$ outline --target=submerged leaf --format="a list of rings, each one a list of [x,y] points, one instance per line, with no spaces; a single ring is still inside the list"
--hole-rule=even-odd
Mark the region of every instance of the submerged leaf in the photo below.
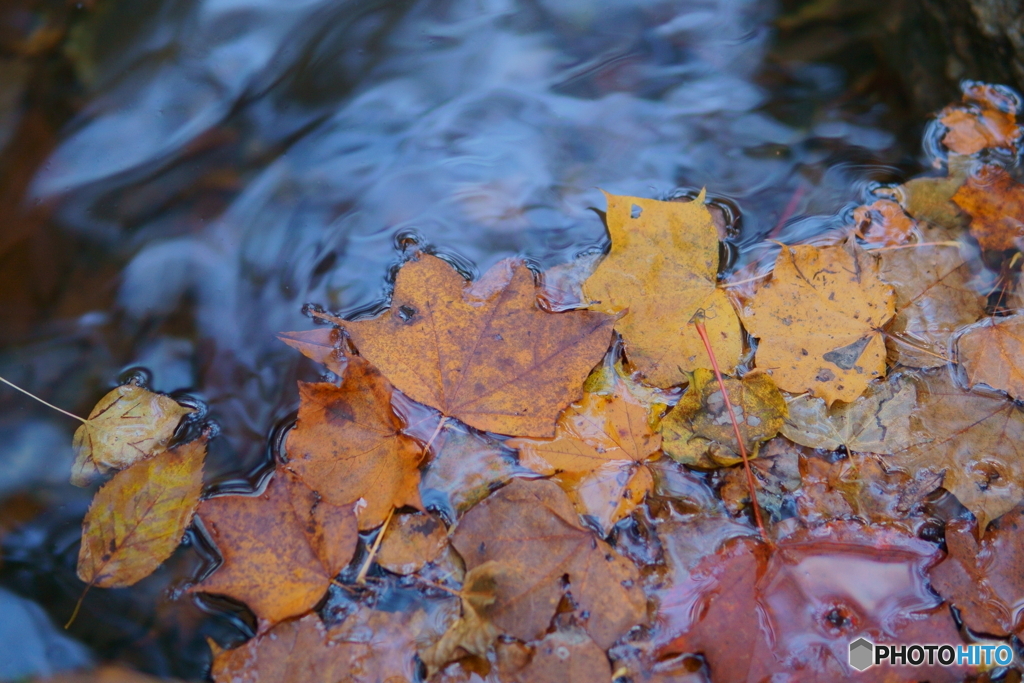
[[[824,399],[830,406],[835,400],[851,401],[861,395],[872,379],[882,376],[885,371],[885,347],[880,328],[893,316],[895,309],[892,288],[878,279],[878,262],[850,240],[844,244],[819,248],[807,245],[781,248],[771,280],[759,289],[754,299],[743,311],[743,321],[752,335],[760,339],[755,358],[756,367],[770,372],[778,387],[792,393],[809,392]]]
[[[1013,402],[994,396],[965,391],[956,386],[945,370],[936,370],[917,378],[918,407],[912,417],[911,445],[894,453],[886,462],[912,473],[924,470],[943,475],[943,486],[974,514],[982,531],[991,520],[1007,512],[1024,499],[1024,411]]]
[[[413,439],[401,433],[404,424],[391,408],[392,387],[376,368],[358,355],[348,359],[341,386],[325,383],[299,383],[300,404],[296,426],[288,435],[286,445],[288,457],[287,468],[332,505],[344,505],[363,500],[358,512],[360,530],[380,526],[393,508],[405,505],[421,508],[418,466],[423,456],[422,447]]]
[[[335,506],[322,500],[286,471],[277,469],[262,495],[228,495],[211,498],[202,503],[198,514],[224,561],[208,576],[195,586],[195,590],[226,595],[244,602],[259,618],[261,631],[282,620],[308,612],[323,596],[335,575],[350,561],[355,550],[357,535],[355,517],[350,506]]]
[[[689,321],[699,309],[704,311],[707,328],[719,365],[728,371],[735,367],[742,351],[742,334],[736,314],[723,290],[717,288],[716,281],[719,259],[719,240],[702,192],[693,202],[665,202],[626,196],[606,195],[608,203],[606,218],[612,248],[584,284],[584,292],[592,310],[623,314],[614,326],[622,335],[630,362],[654,385],[664,387],[685,381],[683,372],[712,365],[697,330]]]
[[[938,114],[939,121],[948,129],[942,141],[951,151],[969,156],[987,148],[1002,148],[1014,153],[1022,131],[1016,122],[1015,112],[1018,104],[1013,97],[999,88],[988,84],[968,82],[963,89],[962,102],[948,106]]]
[[[73,444],[75,459],[72,470],[71,483],[77,486],[85,486],[96,476],[112,469],[123,469],[140,460],[165,450],[183,416],[194,411],[179,404],[168,396],[152,392],[133,383],[129,383],[116,388],[100,399],[84,424],[75,431]]]
[[[703,468],[714,468],[732,465],[742,461],[735,435],[735,430],[719,385],[712,371],[700,368],[694,371],[689,388],[676,405],[663,419],[661,425],[664,452],[674,459],[687,465]],[[763,373],[752,373],[741,379],[725,378],[726,389],[749,457],[756,457],[760,444],[775,436],[787,415],[786,402],[772,378]]]
[[[397,515],[391,522],[386,530],[376,558],[378,564],[388,570],[401,575],[412,574],[419,571],[424,565],[438,558],[448,544],[447,531],[443,522],[435,516],[424,512]]]
[[[611,339],[612,318],[599,312],[579,310],[551,314],[538,307],[538,291],[531,272],[522,261],[506,260],[496,265],[478,281],[469,284],[455,269],[437,257],[421,253],[403,265],[397,277],[390,310],[377,318],[344,324],[358,350],[404,394],[480,430],[510,435],[542,437],[552,435],[558,413],[580,395],[579,386],[607,349]]]
[[[969,383],[972,387],[983,383],[994,389],[1007,392],[1012,398],[1024,399],[1024,314],[1019,313],[1011,316],[996,318],[987,318],[965,330],[958,339],[957,346],[959,361],[966,371]]]
[[[972,286],[973,274],[960,249],[955,246],[935,245],[878,252],[880,278],[894,287],[896,298],[896,314],[888,329],[887,345],[890,358],[910,367],[937,367],[951,362],[948,352],[949,341],[954,331],[963,325],[975,322],[984,314],[985,298]]]
[[[953,201],[971,217],[970,232],[976,238],[983,249],[996,251],[1018,248],[1024,244],[1024,222],[1021,218],[1024,214],[1024,185],[1017,182],[1000,166],[986,165],[975,170],[953,197]]]
[[[83,522],[82,540],[78,561],[78,575],[86,584],[104,587],[121,587],[133,585],[156,570],[175,550],[190,523],[199,501],[202,485],[203,465],[206,453],[206,436],[138,463],[116,475],[98,491]]]
[[[880,199],[869,205],[860,206],[856,209],[853,216],[856,233],[869,245],[880,246],[894,246],[906,244],[919,234],[916,223],[897,202],[887,199]]]
[[[849,451],[890,454],[907,447],[911,443],[910,420],[916,406],[916,390],[913,384],[901,376],[889,381],[870,385],[864,395],[851,403],[836,404],[829,410],[823,400],[807,396],[797,396],[788,401],[789,415],[781,429],[782,434],[791,440],[807,447],[834,450],[844,447]]]

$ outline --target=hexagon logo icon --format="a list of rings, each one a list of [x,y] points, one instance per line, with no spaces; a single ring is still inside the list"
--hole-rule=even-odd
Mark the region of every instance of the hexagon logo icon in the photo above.
[[[871,666],[873,662],[873,651],[874,647],[871,642],[862,637],[849,644],[849,664],[855,669],[859,671],[863,671]]]

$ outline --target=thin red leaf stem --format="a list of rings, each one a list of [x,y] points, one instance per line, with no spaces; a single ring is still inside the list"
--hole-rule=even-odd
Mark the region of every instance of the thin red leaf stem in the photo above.
[[[704,316],[703,311],[699,311],[691,321],[695,326],[700,336],[711,361],[713,371],[723,395],[724,402],[734,429],[743,463],[755,519],[760,535],[765,542],[770,544],[763,522],[762,516],[756,493],[756,487],[744,442],[732,404],[705,327],[703,321]]]

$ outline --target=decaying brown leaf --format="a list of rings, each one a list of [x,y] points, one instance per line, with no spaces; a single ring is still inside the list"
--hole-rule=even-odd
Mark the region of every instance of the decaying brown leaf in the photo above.
[[[755,483],[755,490],[760,507],[768,512],[772,519],[777,520],[784,518],[786,505],[801,486],[799,447],[784,438],[774,438],[763,445],[760,449],[758,458],[750,461],[750,467]],[[727,509],[734,515],[740,514],[750,504],[750,490],[744,468],[735,467],[725,470],[720,495]]]
[[[916,407],[916,390],[913,383],[900,376],[896,376],[886,381],[871,384],[863,396],[850,403],[836,404],[830,410],[823,400],[804,395],[791,398],[788,402],[789,414],[781,429],[783,435],[795,442],[808,447],[835,450],[845,447],[849,451],[888,454],[904,449],[911,443],[911,417]]]
[[[819,248],[808,245],[782,247],[772,277],[759,289],[753,301],[743,309],[742,318],[749,332],[760,340],[755,359],[756,367],[770,372],[778,387],[792,393],[809,392],[824,399],[829,405],[838,400],[850,402],[863,393],[869,382],[885,373],[885,345],[880,329],[895,313],[893,289],[878,278],[878,265],[876,259],[849,240],[843,244]]]
[[[197,506],[202,488],[203,465],[206,453],[206,436],[144,460],[118,473],[100,489],[94,498],[83,522],[82,540],[78,561],[78,577],[87,584],[103,587],[121,587],[133,585],[156,570],[175,551],[191,521]]]
[[[917,220],[926,241],[937,241],[956,238],[966,229],[969,222],[968,218],[952,200],[953,197],[966,180],[973,163],[972,157],[950,153],[947,162],[947,176],[914,178],[891,191],[909,215]]]
[[[831,682],[856,676],[848,663],[849,643],[863,636],[877,643],[960,643],[960,639],[949,609],[931,593],[924,579],[924,570],[935,560],[936,546],[896,530],[842,522],[802,531],[780,541],[771,555],[763,545],[747,540],[732,541],[716,555],[704,558],[694,571],[683,573],[676,600],[692,606],[683,633],[659,653],[702,653],[710,666],[712,681],[754,683],[799,672],[799,681]],[[883,664],[872,668],[870,681],[960,681],[966,669],[936,665],[905,668]]]
[[[277,335],[280,340],[289,346],[299,351],[305,356],[323,365],[339,376],[343,376],[347,361],[344,345],[343,334],[335,327],[330,328],[320,328],[306,331],[284,332]]]
[[[501,631],[526,641],[541,637],[546,630],[566,589],[561,578],[568,575],[571,598],[588,617],[581,619],[587,631],[600,647],[606,648],[631,627],[645,620],[646,604],[636,567],[580,525],[570,500],[556,483],[543,480],[528,481],[516,479],[472,509],[463,518],[452,537],[452,544],[464,559],[469,570],[491,561],[498,563],[509,576],[521,578],[503,585],[490,612],[491,621]]]
[[[332,505],[345,505],[362,500],[358,513],[360,529],[371,529],[380,525],[393,508],[405,505],[421,508],[418,486],[420,477],[418,466],[423,456],[422,447],[413,439],[401,433],[404,424],[391,408],[392,387],[376,368],[361,357],[353,356],[347,361],[341,386],[325,383],[299,383],[300,405],[296,426],[288,435],[286,445],[288,457],[287,468]]]
[[[356,521],[351,506],[335,506],[322,499],[279,467],[261,495],[228,495],[211,498],[201,504],[198,515],[223,558],[222,564],[195,586],[194,590],[226,595],[244,602],[259,618],[261,632],[281,621],[307,612],[322,598],[333,578],[351,560],[357,541]]]
[[[416,680],[415,648],[414,639],[423,627],[424,612],[385,612],[361,606],[339,625],[326,629],[317,614],[310,614],[299,619],[286,621],[235,649],[223,650],[214,646],[213,679],[218,683],[409,683]]]
[[[614,326],[622,334],[629,360],[653,385],[666,387],[685,381],[684,371],[712,365],[696,329],[688,322],[699,309],[705,311],[706,324],[719,365],[728,372],[734,368],[742,351],[742,336],[738,319],[724,291],[717,288],[716,281],[719,259],[719,240],[702,192],[693,202],[665,202],[626,196],[606,195],[608,203],[606,218],[612,248],[584,284],[583,290],[592,310],[623,314]]]
[[[165,450],[183,416],[194,411],[179,404],[168,396],[154,393],[132,382],[116,388],[101,398],[90,414],[88,420],[75,431],[73,444],[75,459],[72,470],[71,483],[77,486],[85,486],[98,475],[113,469],[122,469],[138,461]]]
[[[388,570],[401,575],[412,574],[419,571],[423,566],[439,557],[448,543],[446,526],[438,517],[424,512],[397,515],[391,522],[386,530],[376,558],[378,564]]]
[[[651,473],[644,463],[660,456],[661,436],[653,430],[651,416],[652,404],[646,400],[641,385],[620,374],[621,367],[606,362],[594,372],[582,400],[566,409],[560,418],[554,440],[513,439],[507,444],[519,450],[521,464],[541,474],[552,475],[567,492],[581,514],[592,515],[605,532],[642,502],[653,485]]]
[[[992,524],[979,542],[976,538],[973,524],[965,520],[953,520],[946,525],[945,539],[948,555],[945,560],[930,570],[929,577],[933,586],[938,593],[958,608],[966,625],[976,633],[1001,637],[1024,634],[1024,622],[1019,618],[1024,606],[1024,511],[1016,508]]]
[[[888,328],[889,334],[886,342],[890,359],[910,367],[938,367],[952,361],[948,353],[949,340],[955,330],[963,325],[975,322],[984,314],[985,299],[973,285],[974,276],[960,249],[950,245],[934,245],[878,252],[880,278],[893,286],[896,297],[896,315]]]
[[[584,632],[578,630],[553,632],[534,645],[533,655],[529,663],[521,670],[511,675],[502,677],[503,682],[512,683],[610,683],[612,672],[608,659],[603,650]]]
[[[974,154],[986,148],[1003,148],[1015,153],[1022,131],[1016,122],[1016,103],[1012,97],[995,86],[982,83],[969,83],[964,87],[962,102],[948,106],[938,114],[939,121],[948,129],[942,141],[951,151],[966,155]]]
[[[965,330],[957,339],[957,357],[966,371],[969,383],[972,387],[981,384],[1006,392],[1012,397],[1018,399],[1024,398],[1024,314],[1020,313],[1006,317],[987,318]]]
[[[421,253],[403,265],[397,277],[390,310],[375,319],[349,322],[344,326],[358,350],[404,394],[480,430],[516,436],[552,436],[558,412],[580,396],[582,382],[610,345],[612,317],[583,309],[551,314],[538,307],[538,292],[533,275],[522,261],[506,260],[496,265],[478,281],[469,284],[454,268],[437,257]]]
[[[664,452],[675,460],[694,467],[714,468],[736,464],[742,460],[733,424],[720,387],[712,371],[700,368],[693,372],[689,388],[676,405],[661,422]],[[775,436],[787,415],[786,402],[772,378],[763,373],[753,373],[741,379],[725,378],[725,385],[749,457],[756,457],[761,443]]]
[[[971,217],[970,232],[976,238],[983,249],[996,251],[1019,248],[1024,244],[1024,196],[1024,186],[1017,182],[1001,166],[985,165],[974,170],[953,197],[953,201]]]
[[[869,245],[878,246],[894,246],[907,244],[920,235],[916,223],[897,202],[887,199],[880,199],[871,204],[858,207],[854,212],[854,224],[856,233]]]
[[[67,672],[45,678],[33,679],[31,683],[161,683],[174,683],[180,679],[156,678],[124,667],[107,665],[91,671]]]
[[[912,417],[911,445],[886,458],[887,463],[913,473],[923,469],[936,474],[944,473],[943,486],[974,514],[982,531],[994,519],[1009,511],[1024,498],[1024,412],[1012,402],[995,396],[965,391],[956,386],[945,370],[933,370],[917,379],[918,406]]]

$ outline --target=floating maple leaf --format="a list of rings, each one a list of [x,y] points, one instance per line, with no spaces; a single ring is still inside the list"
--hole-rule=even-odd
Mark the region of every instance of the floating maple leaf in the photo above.
[[[300,404],[296,426],[288,435],[286,445],[288,461],[286,466],[312,489],[318,491],[330,504],[341,505],[364,501],[359,510],[359,523],[361,530],[378,527],[393,509],[405,505],[421,508],[418,466],[424,454],[417,441],[401,433],[404,424],[391,408],[392,387],[376,368],[360,356],[353,356],[347,361],[341,386],[325,383],[299,383]]]
[[[998,318],[987,318],[963,331],[957,342],[957,355],[966,372],[970,386],[985,384],[995,389],[1007,392],[1012,398],[1024,399],[1024,314],[1019,314]]]
[[[204,437],[149,458],[118,473],[100,489],[94,498],[83,522],[82,539],[78,561],[78,576],[88,584],[103,587],[122,587],[132,585],[155,571],[175,550],[190,523],[199,501],[207,439]]]
[[[519,260],[503,260],[475,283],[468,283],[449,264],[436,257],[421,253],[403,265],[398,274],[389,311],[374,319],[344,323],[358,351],[383,372],[393,385],[412,399],[440,410],[446,416],[456,418],[477,429],[516,436],[551,436],[559,411],[580,396],[579,386],[610,345],[612,318],[600,312],[577,310],[551,314],[538,307],[538,292],[532,272]]]
[[[350,561],[355,549],[357,534],[355,517],[350,506],[336,506],[324,501],[286,471],[277,469],[262,495],[229,495],[210,498],[201,504],[198,515],[224,560],[212,573],[195,586],[194,590],[226,595],[246,603],[259,618],[261,632],[282,620],[308,612],[323,596],[335,575]]]
[[[1003,148],[1015,153],[1022,130],[1016,123],[1015,111],[1018,105],[1016,99],[1000,87],[976,82],[966,82],[963,87],[962,103],[950,105],[941,111],[938,116],[940,122],[948,129],[942,141],[953,152],[966,155],[974,154],[986,148]]]
[[[520,439],[509,440],[508,445],[520,451],[520,463],[542,474],[553,475],[570,496],[580,513],[593,516],[605,532],[642,502],[654,484],[651,472],[644,463],[660,456],[661,436],[653,430],[650,419],[652,404],[644,400],[642,388],[630,379],[623,376],[615,365],[605,363],[593,374],[601,376],[587,381],[593,388],[585,393],[582,400],[566,409],[559,420],[555,438],[547,441]]]
[[[939,594],[957,607],[966,625],[975,632],[1004,637],[1011,634],[1024,635],[1024,626],[1019,617],[1024,607],[1024,519],[1024,512],[1018,508],[1008,513],[992,524],[979,542],[975,537],[974,524],[964,520],[952,520],[946,527],[945,538],[948,555],[945,560],[931,569],[929,575],[932,585]]]
[[[194,411],[179,404],[168,396],[154,393],[132,382],[116,388],[100,399],[84,424],[75,431],[73,446],[76,458],[72,468],[71,483],[77,486],[86,486],[95,476],[113,469],[122,469],[140,460],[165,450],[183,416]]]
[[[912,473],[924,470],[943,475],[943,486],[974,514],[982,531],[990,521],[1009,511],[1024,498],[1024,412],[1014,403],[997,396],[965,391],[956,386],[945,370],[934,370],[917,378],[918,407],[914,414],[911,444],[887,458],[887,463]]]
[[[782,247],[771,279],[759,289],[754,299],[742,312],[743,321],[750,333],[760,339],[755,359],[758,368],[769,371],[779,388],[794,393],[808,392],[823,398],[830,406],[835,400],[852,401],[862,393],[872,379],[882,376],[885,371],[885,344],[880,329],[895,313],[892,288],[879,280],[877,260],[849,240],[843,244],[819,248],[807,245]]]
[[[928,590],[923,571],[936,560],[936,546],[895,530],[842,522],[802,531],[779,542],[772,553],[762,544],[742,539],[729,544],[716,555],[706,557],[692,572],[683,572],[680,590],[693,595],[682,603],[702,606],[682,616],[684,633],[660,651],[661,656],[671,652],[702,653],[708,662],[714,683],[757,682],[779,675],[802,681],[870,680],[885,681],[961,681],[964,668],[875,666],[862,675],[848,666],[849,643],[863,636],[875,643],[960,643],[956,626],[947,608]]]
[[[853,217],[856,234],[868,244],[878,246],[894,246],[906,244],[919,234],[916,223],[897,202],[887,199],[880,199],[869,205],[861,206],[856,209]]]
[[[625,312],[615,325],[623,337],[630,362],[643,373],[651,384],[663,387],[684,382],[683,372],[700,367],[710,367],[711,363],[700,337],[689,321],[698,310],[704,310],[708,330],[719,365],[728,372],[735,367],[742,351],[742,335],[738,319],[726,294],[716,286],[719,257],[719,241],[711,216],[704,204],[705,196],[703,191],[693,202],[665,202],[626,196],[606,195],[608,203],[606,218],[612,248],[584,284],[583,291],[592,309],[612,313]]]
[[[736,439],[734,427],[720,387],[712,371],[701,368],[694,371],[688,390],[661,422],[665,453],[679,462],[700,468],[714,468],[736,464],[741,461],[740,449]],[[776,435],[787,414],[786,402],[772,378],[763,373],[749,374],[741,380],[730,378],[724,380],[745,447],[750,457],[756,458],[760,444]]]
[[[526,641],[535,640],[546,631],[566,588],[561,578],[568,574],[570,591],[574,601],[588,617],[584,619],[586,630],[602,648],[607,648],[630,627],[645,620],[646,600],[638,584],[639,575],[635,566],[579,525],[577,514],[566,495],[556,483],[544,480],[528,481],[516,479],[470,510],[461,521],[452,537],[452,543],[471,570],[489,561],[497,562],[511,579],[503,583],[490,613],[490,620],[499,630]]]

